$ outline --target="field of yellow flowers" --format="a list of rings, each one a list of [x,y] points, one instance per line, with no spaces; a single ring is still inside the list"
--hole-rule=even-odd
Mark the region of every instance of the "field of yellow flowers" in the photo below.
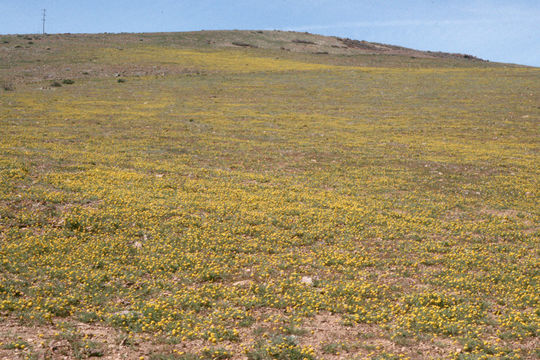
[[[0,91],[0,357],[9,358],[124,356],[139,359],[431,359],[534,359],[540,356],[539,173],[540,69],[483,64],[440,66],[434,61],[395,63],[343,65],[348,59],[302,54],[281,56],[259,49],[191,49],[139,42],[121,49],[111,46],[69,54],[62,47],[39,67],[65,74],[69,66],[75,81],[50,87],[51,80],[22,81],[14,91]],[[102,69],[133,69],[120,78],[97,71]],[[10,66],[20,74],[39,65],[18,63]],[[73,74],[86,66],[91,70],[78,77]]]

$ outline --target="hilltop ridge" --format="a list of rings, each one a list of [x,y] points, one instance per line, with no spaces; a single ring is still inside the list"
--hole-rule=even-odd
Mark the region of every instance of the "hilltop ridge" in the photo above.
[[[424,58],[453,58],[485,61],[472,55],[434,51],[422,51],[400,46],[333,36],[327,36],[304,32],[273,30],[246,30],[204,31],[180,33],[163,33],[164,36],[171,36],[172,41],[177,34],[184,34],[183,42],[194,44],[206,41],[207,45],[214,47],[244,47],[281,50],[296,52],[319,54],[352,55],[368,54],[412,56]]]
[[[180,60],[178,51],[192,50],[202,52],[225,52],[230,55],[243,54],[252,57],[333,66],[420,68],[447,67],[455,68],[468,67],[484,67],[519,66],[485,61],[472,55],[416,50],[400,46],[301,32],[273,30],[241,30],[209,31],[204,30],[195,32],[91,34],[0,35],[0,80],[9,88],[16,84],[29,83],[68,78],[159,75],[182,73],[198,73],[210,70],[198,62],[188,66]],[[176,55],[170,52],[168,57],[161,56],[168,51],[177,51]],[[136,55],[141,52],[147,53],[142,59]],[[219,66],[214,66],[211,71],[219,71]]]

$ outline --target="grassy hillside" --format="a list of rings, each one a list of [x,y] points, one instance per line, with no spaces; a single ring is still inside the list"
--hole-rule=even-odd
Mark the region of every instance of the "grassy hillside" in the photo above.
[[[9,36],[0,39],[0,358],[52,358],[239,359],[533,359],[539,357],[539,170],[540,70],[451,56],[369,53],[363,50],[331,47],[339,40],[298,33],[205,32],[169,34]],[[291,40],[313,41],[315,45]]]

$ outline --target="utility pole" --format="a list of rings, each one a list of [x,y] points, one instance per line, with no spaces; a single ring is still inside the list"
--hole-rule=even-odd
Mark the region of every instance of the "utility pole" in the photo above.
[[[46,9],[43,9],[42,12],[42,30],[44,36],[45,34],[45,29],[46,13]]]

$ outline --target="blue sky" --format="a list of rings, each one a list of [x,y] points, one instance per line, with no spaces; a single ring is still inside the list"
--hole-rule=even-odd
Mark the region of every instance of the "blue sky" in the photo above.
[[[303,31],[399,45],[424,50],[457,52],[470,54],[489,60],[540,66],[540,0],[338,0],[175,0],[0,0],[0,34],[27,33],[41,33],[41,8],[47,8],[46,32],[51,33],[149,32],[208,30],[213,29],[274,29]]]

